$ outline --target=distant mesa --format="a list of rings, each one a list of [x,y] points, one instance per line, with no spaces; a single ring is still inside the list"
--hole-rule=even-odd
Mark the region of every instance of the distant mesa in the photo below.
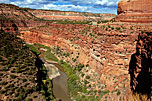
[[[111,19],[116,17],[116,14],[101,14],[85,12],[79,12],[67,11],[51,10],[34,9],[28,8],[24,8],[16,6],[12,4],[4,4],[0,3],[0,14],[7,15],[9,15],[9,18],[19,19],[19,21],[23,20],[24,21],[28,19],[31,20],[35,20],[33,19],[41,20],[39,19],[44,20],[75,20],[80,21],[89,20],[93,21],[96,20],[94,21],[107,20],[111,20]]]
[[[126,22],[132,22],[147,23],[152,23],[152,0],[120,0],[118,4],[118,6],[117,10],[118,16],[116,18],[117,21]]]

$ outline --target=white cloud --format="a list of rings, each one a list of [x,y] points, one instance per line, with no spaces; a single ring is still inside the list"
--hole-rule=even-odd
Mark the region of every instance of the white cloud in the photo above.
[[[94,4],[104,5],[108,3],[108,0],[104,0],[100,1],[98,1]]]
[[[9,3],[9,0],[0,0],[0,3]]]
[[[46,2],[46,0],[24,0],[24,2],[29,3],[41,3]],[[49,1],[50,0],[47,1],[48,3]]]
[[[21,0],[23,1],[19,0],[16,0],[12,2],[9,2],[12,0],[0,0],[0,2],[4,2],[9,3],[22,7],[34,8],[39,9],[49,9],[54,10],[71,11],[76,11],[85,12],[102,13],[106,13],[110,12],[110,13],[114,12],[114,14],[117,10],[116,6],[119,0]]]
[[[114,2],[110,2],[106,4],[108,5],[106,6],[112,6],[116,4]]]
[[[48,5],[44,5],[44,6],[40,8],[42,9],[52,9],[57,10],[70,11],[79,11],[83,12],[87,10],[87,9],[91,7],[79,6],[80,5],[75,6],[77,5],[59,5],[49,4]]]
[[[34,1],[32,0],[24,0],[24,2],[28,3],[32,3]]]
[[[100,5],[111,6],[117,5],[117,2],[107,0],[101,0],[103,1],[98,1],[94,4]]]

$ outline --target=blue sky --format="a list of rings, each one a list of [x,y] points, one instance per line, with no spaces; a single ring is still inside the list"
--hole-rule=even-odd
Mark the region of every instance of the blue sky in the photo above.
[[[110,13],[117,14],[117,5],[119,0],[0,0],[0,3],[7,3],[14,4],[21,7],[25,7],[37,9],[48,9],[53,10],[70,11],[87,12],[96,13]]]

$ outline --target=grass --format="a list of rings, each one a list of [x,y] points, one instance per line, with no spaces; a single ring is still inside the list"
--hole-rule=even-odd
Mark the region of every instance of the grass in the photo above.
[[[28,44],[26,44],[26,47],[28,47],[32,49],[32,51],[38,55],[42,54],[41,53],[38,49],[38,47],[37,49],[34,45]]]
[[[50,50],[47,50],[44,54],[44,59],[54,61],[56,61],[57,63],[58,59],[54,56],[56,55],[52,54]]]
[[[75,98],[79,98],[81,96],[78,96],[78,92],[82,92],[82,89],[85,89],[80,85],[78,84],[79,78],[76,74],[75,72],[70,65],[65,62],[62,61],[61,63],[59,60],[59,65],[61,65],[63,67],[66,74],[68,78],[68,89],[71,95]]]
[[[26,46],[32,49],[32,51],[38,55],[42,54],[41,53],[39,50],[39,48],[44,48],[48,50],[44,52],[44,59],[52,61],[56,61],[57,63],[58,60],[55,56],[55,55],[51,53],[51,48],[47,46],[42,45],[42,44],[37,43],[33,45],[29,44],[26,44]]]
[[[136,93],[134,93],[133,96],[134,101],[148,101],[148,95],[144,94]]]

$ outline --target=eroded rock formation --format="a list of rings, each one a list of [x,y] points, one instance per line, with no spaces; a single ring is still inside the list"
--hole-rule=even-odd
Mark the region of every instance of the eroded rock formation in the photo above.
[[[29,9],[31,10],[27,10],[37,17],[42,18],[46,20],[92,20],[90,19],[95,20],[109,20],[115,17],[117,15],[113,14],[100,14],[86,13],[76,12],[64,11],[48,10],[33,10]]]
[[[152,1],[150,0],[120,0],[120,3],[119,1],[117,11],[118,15],[116,19],[117,21],[126,22],[139,22],[148,23],[152,22]]]
[[[136,46],[136,53],[131,56],[131,59],[129,67],[129,73],[131,78],[130,83],[131,90],[132,90],[134,94],[136,93],[140,95],[140,96],[143,95],[148,95],[149,98],[152,93],[151,91],[152,91],[151,85],[152,75],[151,76],[152,72],[152,32],[141,32],[138,37],[138,40]]]

